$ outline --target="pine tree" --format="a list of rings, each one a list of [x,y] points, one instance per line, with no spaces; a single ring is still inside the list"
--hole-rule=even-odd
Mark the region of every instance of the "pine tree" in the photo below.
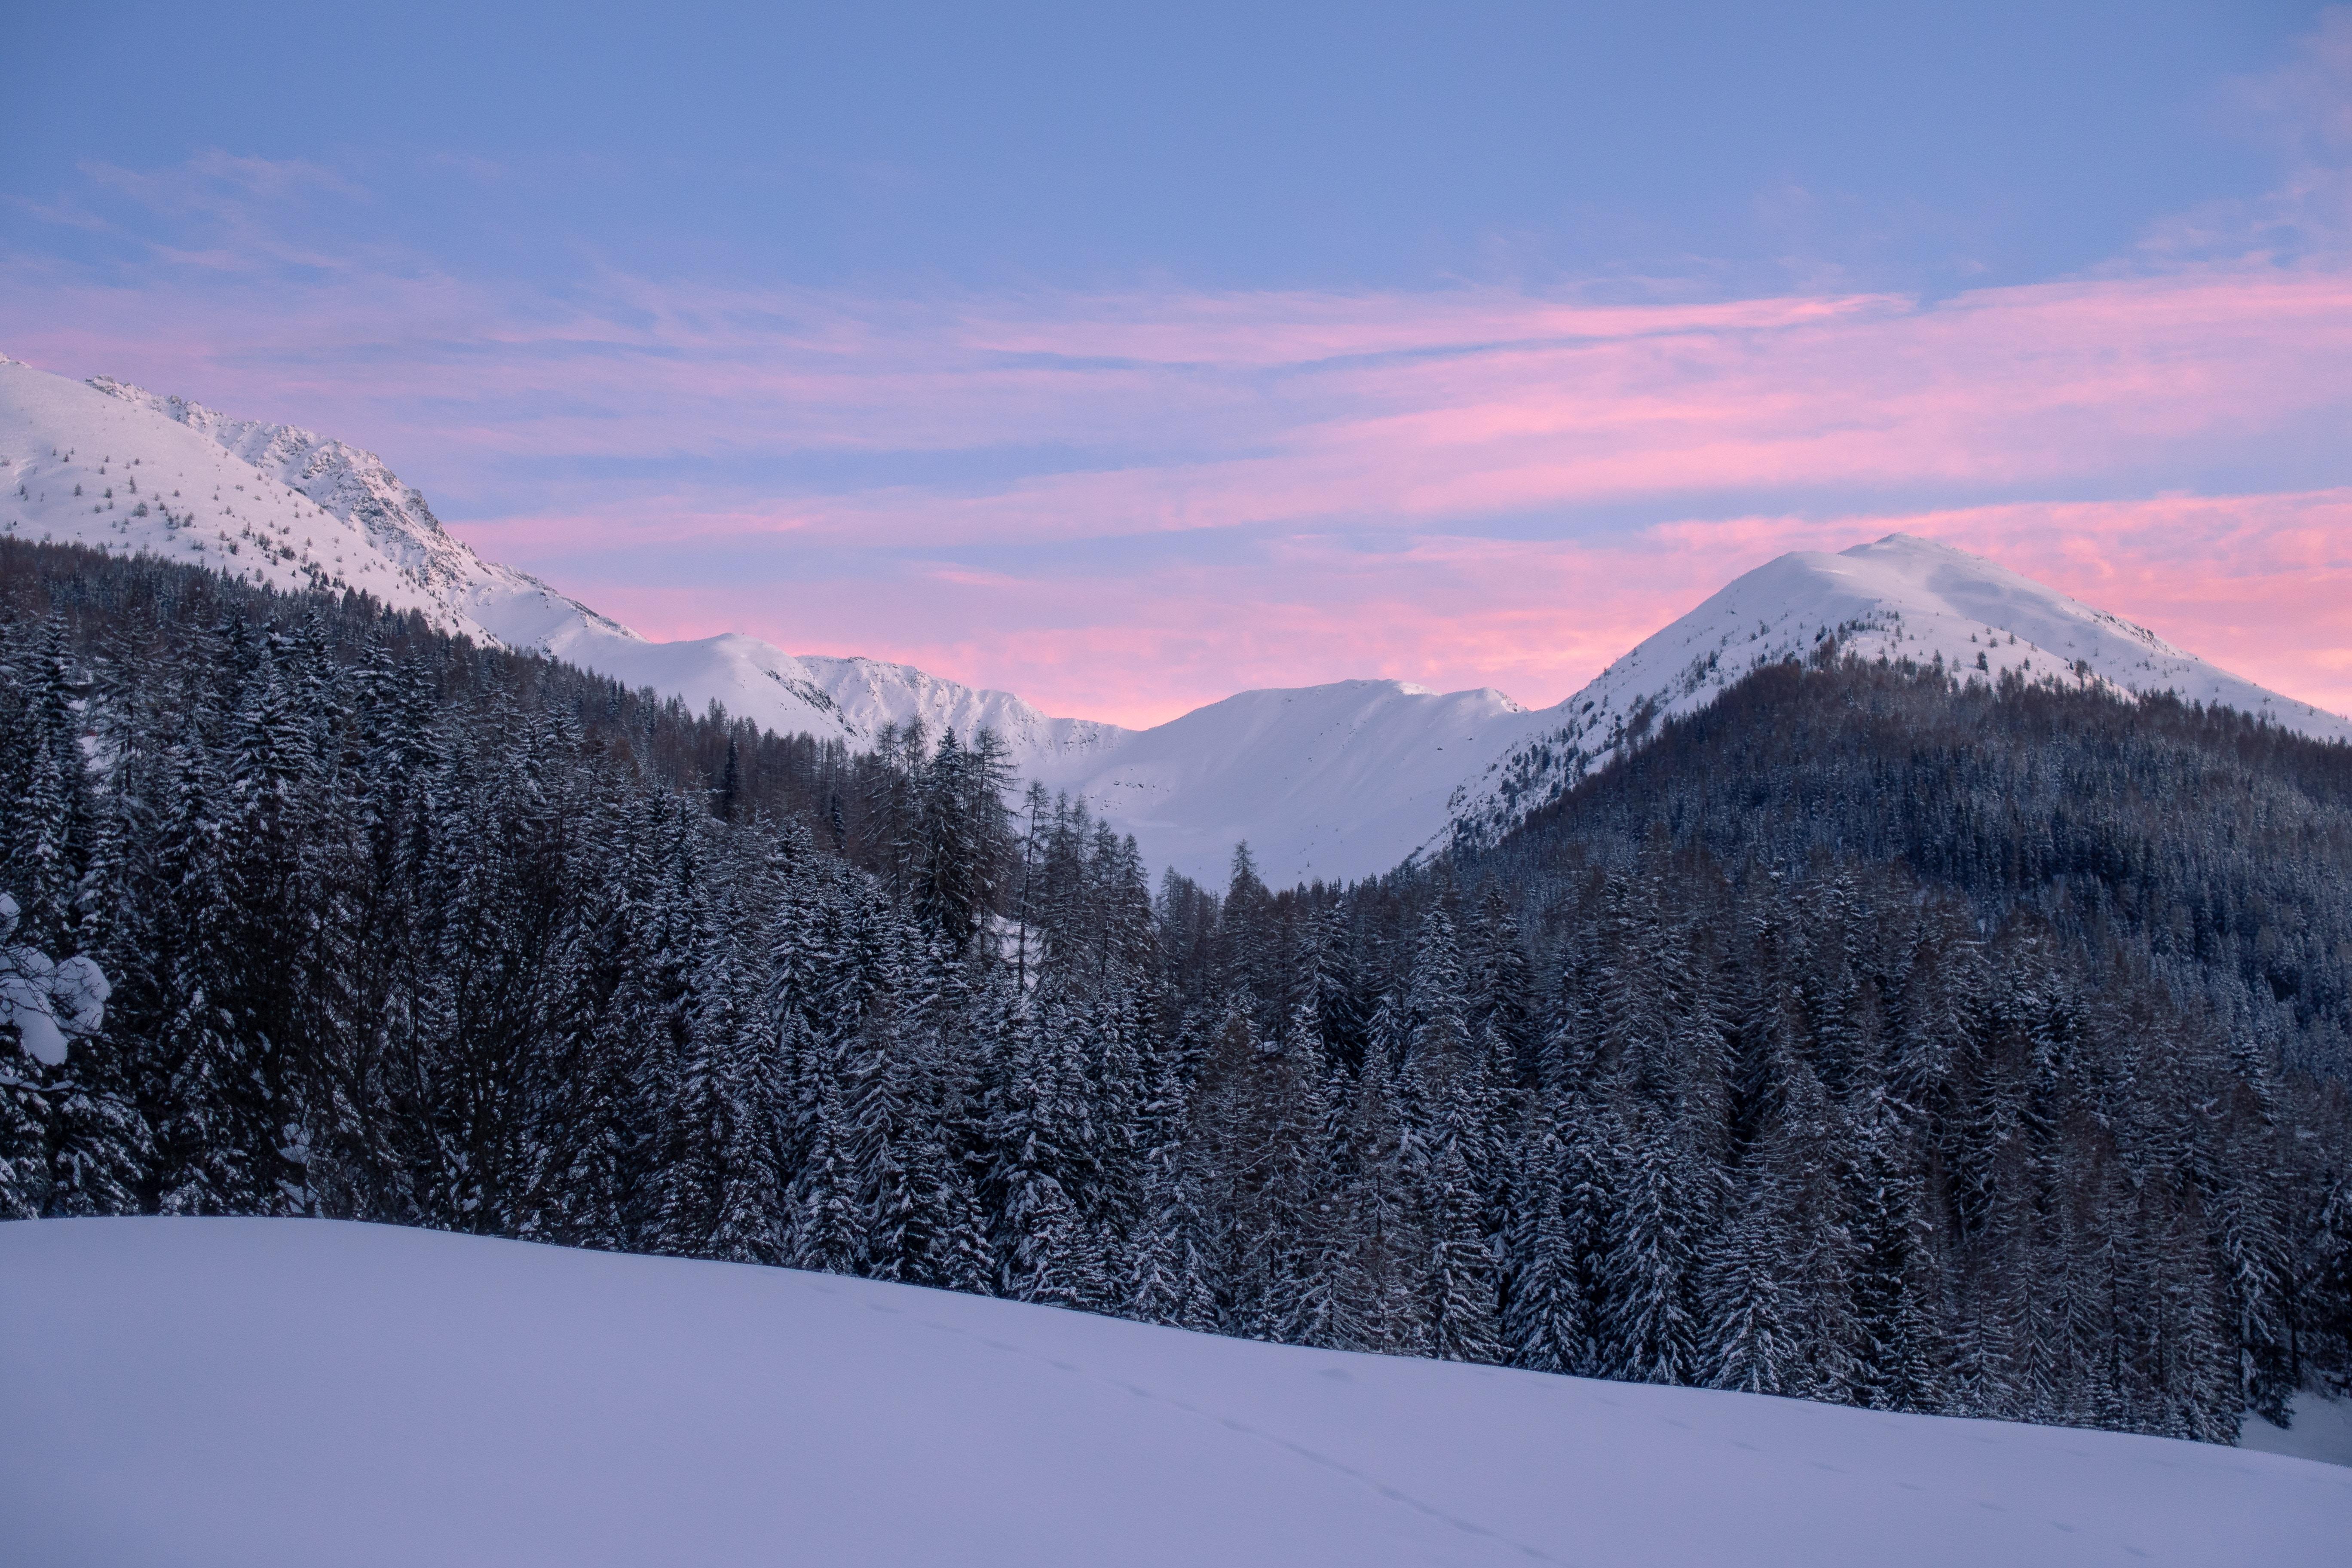
[[[1671,1384],[1692,1381],[1697,1367],[1697,1328],[1691,1300],[1696,1247],[1690,1222],[1701,1200],[1672,1136],[1654,1112],[1638,1114],[1627,1122],[1616,1163],[1622,1172],[1622,1197],[1608,1240],[1603,1363],[1612,1377]]]
[[[721,821],[731,823],[736,820],[743,790],[741,756],[738,741],[730,733],[719,784],[716,793],[715,811]]]
[[[1854,1112],[1861,1124],[1851,1174],[1853,1302],[1859,1353],[1862,1402],[1879,1409],[1926,1410],[1940,1406],[1944,1335],[1931,1286],[1923,1181],[1908,1151],[1894,1102],[1876,1092]]]
[[[1793,1241],[1789,1233],[1790,1203],[1773,1160],[1764,1156],[1751,1163],[1738,1204],[1729,1222],[1710,1247],[1698,1290],[1706,1331],[1699,1370],[1708,1386],[1776,1395],[1792,1391],[1801,1381],[1803,1354],[1796,1312],[1780,1277]]]
[[[0,1035],[0,1219],[31,1218],[44,1213],[49,1192],[47,1134],[52,1110],[35,1047],[35,1030],[47,1020],[48,1008],[43,993],[49,965],[47,958],[28,943],[12,942],[22,928],[14,896],[0,895],[0,1006],[14,1039]]]
[[[929,1247],[924,1226],[929,1214],[907,1154],[918,1139],[908,1125],[905,1053],[896,1036],[896,1019],[871,1016],[853,1043],[847,1061],[845,1108],[849,1131],[849,1149],[865,1238],[863,1271],[872,1278],[900,1281],[919,1277]]]
[[[1085,1221],[1069,1184],[1084,1181],[1086,1144],[1090,1141],[1084,1098],[1073,1079],[1068,1023],[1056,1007],[1040,1007],[1023,997],[1013,1004],[998,1048],[1003,1074],[990,1121],[989,1137],[998,1154],[992,1185],[1002,1194],[1000,1289],[1011,1299],[1071,1306],[1087,1304],[1105,1286],[1095,1277],[1100,1259],[1090,1257]]]
[[[1125,1300],[1125,1311],[1140,1321],[1205,1331],[1219,1328],[1221,1315],[1212,1256],[1215,1228],[1189,1162],[1171,1152],[1167,1158],[1153,1160],[1144,1194],[1145,1219],[1133,1253]]]
[[[80,740],[84,725],[74,710],[73,692],[77,683],[62,622],[53,616],[41,628],[39,645],[16,672],[6,749],[17,795],[9,802],[4,853],[5,879],[18,908],[18,939],[47,952],[66,948],[78,931],[81,876],[89,852],[93,814]]]
[[[1509,1237],[1513,1264],[1503,1331],[1514,1365],[1538,1371],[1572,1374],[1587,1365],[1592,1336],[1590,1299],[1569,1214],[1570,1150],[1546,1100],[1541,1100],[1525,1125],[1517,1153]]]
[[[2326,1373],[2339,1396],[2352,1393],[2352,1173],[2337,1179],[2322,1209],[2311,1247],[2313,1264],[2309,1296],[2315,1340],[2334,1352],[2335,1363]]]
[[[1346,1226],[1337,1201],[1338,1177],[1332,1156],[1328,1074],[1317,1009],[1310,999],[1295,1005],[1284,1038],[1267,1064],[1277,1119],[1267,1135],[1266,1194],[1271,1251],[1263,1315],[1268,1337],[1285,1342],[1336,1347],[1339,1329],[1339,1277],[1346,1263]]]
[[[1480,903],[1478,925],[1469,965],[1470,1008],[1467,1022],[1475,1036],[1493,1035],[1500,1048],[1499,1061],[1508,1065],[1507,1075],[1496,1078],[1498,1086],[1513,1088],[1532,1081],[1536,1067],[1536,1031],[1533,999],[1534,979],[1519,926],[1498,886],[1490,883]]]
[[[203,732],[208,716],[200,706],[187,720],[171,756],[155,854],[158,917],[154,924],[158,1050],[148,1060],[142,1107],[157,1137],[156,1204],[163,1213],[225,1214],[274,1212],[274,1194],[268,1173],[276,1131],[259,1071],[232,1009],[236,993],[236,893],[227,875],[221,784]]]
[[[1431,1166],[1428,1352],[1440,1359],[1496,1363],[1507,1359],[1500,1331],[1496,1260],[1483,1232],[1482,1205],[1459,1145],[1448,1141]]]
[[[1361,1072],[1366,1059],[1368,1020],[1358,993],[1348,905],[1336,900],[1314,921],[1307,952],[1308,978],[1317,1026],[1330,1061],[1349,1073]]]
[[[864,1252],[865,1238],[841,1080],[842,1069],[836,1057],[817,1068],[820,1076],[805,1157],[787,1198],[790,1216],[784,1259],[793,1268],[847,1275],[856,1271]]]
[[[1420,1354],[1427,1342],[1426,1274],[1430,1255],[1418,1184],[1404,1165],[1394,1095],[1385,1076],[1369,1068],[1354,1088],[1346,1125],[1347,1166],[1341,1175],[1338,1207],[1344,1227],[1339,1247],[1342,1260],[1334,1289],[1333,1343],[1339,1348]]]
[[[154,1159],[152,1139],[130,1091],[119,1043],[103,1034],[77,1043],[63,1070],[50,1074],[41,1097],[48,1105],[47,1190],[41,1212],[60,1216],[120,1215],[140,1212],[138,1184]],[[26,1064],[11,1062],[0,1069],[0,1076],[26,1074]]]

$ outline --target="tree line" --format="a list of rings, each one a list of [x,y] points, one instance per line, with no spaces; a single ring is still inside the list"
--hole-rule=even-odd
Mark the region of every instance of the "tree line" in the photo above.
[[[2343,752],[2230,719],[1836,662],[1766,673],[1546,811],[1501,846],[1346,887],[1265,888],[1243,848],[1222,890],[1147,874],[1135,845],[1069,802],[1018,788],[989,737],[893,732],[866,752],[773,736],[543,660],[446,638],[355,595],[278,596],[154,562],[0,545],[0,880],[42,952],[89,953],[114,981],[101,1028],[57,1063],[0,1058],[0,1209],[8,1214],[322,1214],[612,1248],[830,1269],[1292,1342],[2231,1440],[2241,1413],[2352,1373],[2352,1137],[2321,914],[2346,862]],[[2173,784],[2077,811],[2100,767]],[[2062,822],[2020,780],[2043,777],[2088,826]]]

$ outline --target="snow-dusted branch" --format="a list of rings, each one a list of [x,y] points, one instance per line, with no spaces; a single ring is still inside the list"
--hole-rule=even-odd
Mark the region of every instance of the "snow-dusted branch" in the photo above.
[[[65,1061],[70,1038],[96,1032],[102,1023],[104,1005],[112,985],[94,960],[83,955],[55,962],[37,948],[10,942],[19,922],[20,908],[13,897],[0,892],[0,1025],[15,1025],[25,1051],[45,1065],[57,1066]]]

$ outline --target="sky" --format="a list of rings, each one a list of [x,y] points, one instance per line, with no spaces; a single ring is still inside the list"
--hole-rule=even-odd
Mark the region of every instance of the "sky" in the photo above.
[[[1241,689],[1377,675],[1550,704],[1737,574],[1789,549],[1842,548],[1901,529],[1987,553],[2292,696],[2352,711],[2352,9],[2263,0],[1939,4],[1590,4],[750,6],[452,5],[106,5],[15,6],[0,120],[0,352],[71,376],[108,374],[379,451],[465,540],[656,637],[747,630],[798,653],[864,654],[1020,693],[1048,710],[1140,725]]]

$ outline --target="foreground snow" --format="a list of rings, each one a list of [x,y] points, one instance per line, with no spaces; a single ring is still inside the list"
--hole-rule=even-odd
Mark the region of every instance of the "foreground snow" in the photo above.
[[[2352,1468],[2151,1438],[1855,1412],[1793,1402],[1265,1346],[1035,1308],[795,1272],[578,1252],[383,1227],[284,1220],[97,1220],[0,1224],[0,1531],[24,1563],[215,1565],[728,1563],[1286,1564],[1479,1563],[2338,1563],[2352,1532]]]
[[[2325,1398],[2305,1391],[2292,1397],[2293,1425],[2284,1430],[2250,1413],[2242,1424],[2240,1442],[2247,1449],[2315,1460],[2352,1468],[2352,1400]]]

